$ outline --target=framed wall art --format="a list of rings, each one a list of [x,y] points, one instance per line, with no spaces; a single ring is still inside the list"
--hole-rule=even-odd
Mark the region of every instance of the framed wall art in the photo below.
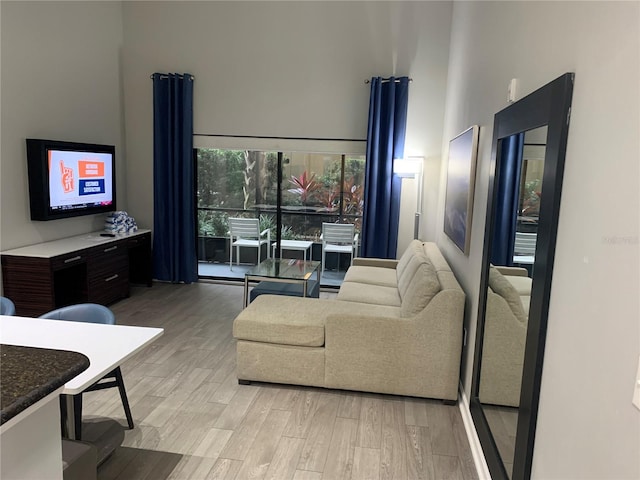
[[[465,255],[469,254],[471,228],[477,155],[479,132],[479,127],[476,125],[469,128],[454,138],[450,142],[448,159],[445,203],[444,232]]]

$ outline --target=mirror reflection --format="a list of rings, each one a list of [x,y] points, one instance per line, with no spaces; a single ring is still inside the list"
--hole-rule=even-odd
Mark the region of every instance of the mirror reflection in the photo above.
[[[511,478],[514,458],[519,408],[532,281],[535,268],[535,254],[547,130],[547,126],[514,135],[502,140],[495,182],[498,192],[494,214],[494,226],[491,235],[492,240],[491,263],[489,269],[482,356],[478,397],[507,474]]]

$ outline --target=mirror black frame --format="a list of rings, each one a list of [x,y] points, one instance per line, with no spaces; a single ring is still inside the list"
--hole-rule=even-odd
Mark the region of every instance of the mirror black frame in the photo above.
[[[497,160],[503,139],[522,132],[548,125],[547,141],[544,162],[542,191],[535,257],[535,274],[533,279],[524,359],[523,374],[518,417],[512,480],[525,480],[530,478],[531,472],[548,316],[548,306],[550,297],[564,164],[571,108],[571,102],[575,74],[567,73],[499,112],[495,115],[490,169],[489,192],[480,285],[480,289],[470,409],[492,478],[496,480],[509,478],[505,469],[478,398],[488,280],[488,275],[497,193],[495,183],[500,166]]]

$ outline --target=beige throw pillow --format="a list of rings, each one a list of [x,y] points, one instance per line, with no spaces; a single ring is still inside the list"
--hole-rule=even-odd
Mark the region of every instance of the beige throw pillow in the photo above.
[[[422,244],[417,240],[413,240],[408,246],[404,253],[400,258],[396,267],[397,274],[399,279],[403,275],[405,270],[411,261]]]
[[[417,269],[406,290],[402,296],[401,313],[401,317],[410,317],[415,315],[422,311],[436,294],[440,291],[440,284],[434,266],[429,262],[423,262]]]
[[[491,266],[489,272],[489,286],[494,292],[504,298],[507,303],[518,320],[524,323],[527,323],[527,316],[524,311],[520,296],[513,286],[495,267]]]

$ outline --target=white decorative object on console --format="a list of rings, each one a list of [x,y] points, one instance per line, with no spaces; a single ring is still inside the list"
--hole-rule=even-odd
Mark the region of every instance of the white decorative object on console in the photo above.
[[[104,225],[105,232],[114,234],[129,233],[136,232],[138,228],[134,218],[128,215],[126,211],[117,211],[107,215],[105,222],[105,227]]]

